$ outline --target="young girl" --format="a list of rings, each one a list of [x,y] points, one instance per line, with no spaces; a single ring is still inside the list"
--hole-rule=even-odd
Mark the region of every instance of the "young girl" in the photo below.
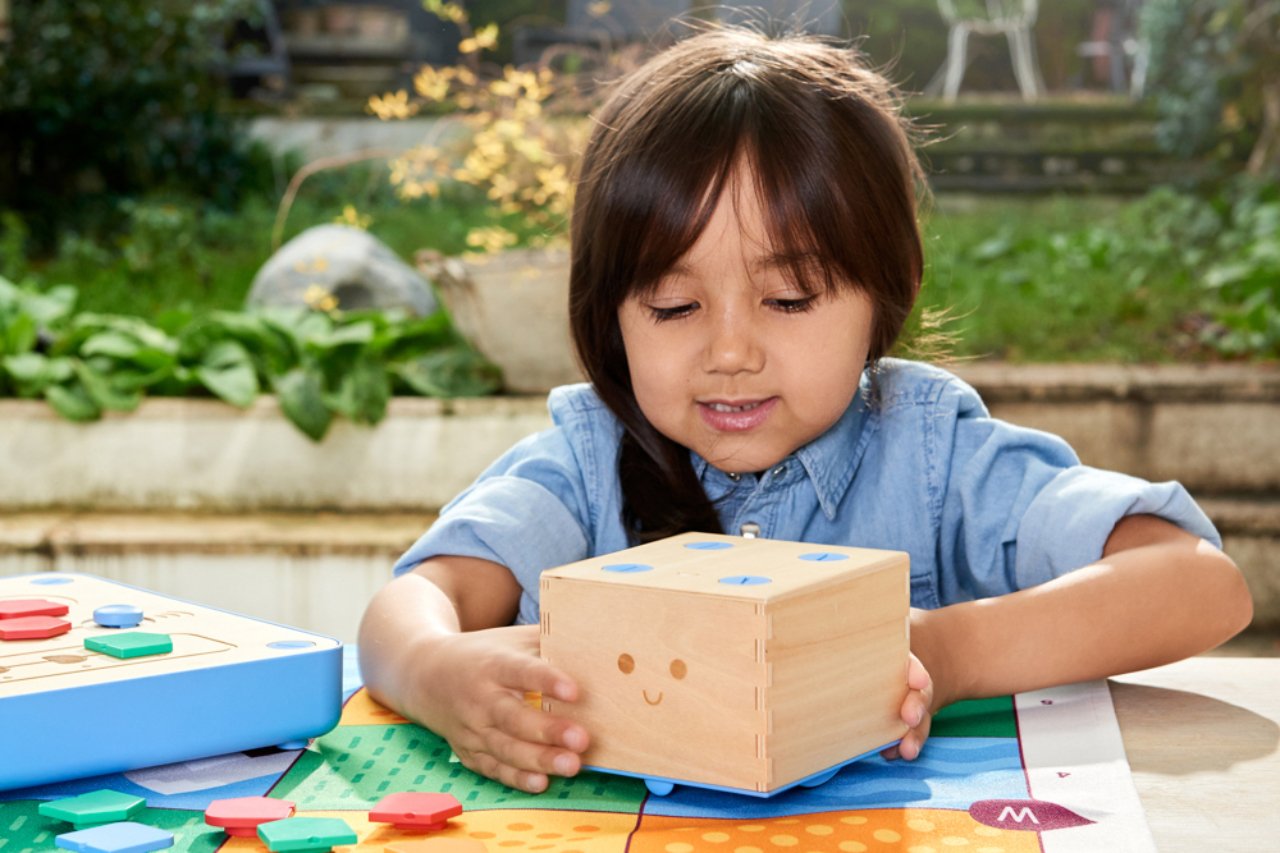
[[[907,551],[911,561],[911,661],[901,714],[910,731],[889,756],[917,757],[936,709],[958,699],[1006,694],[1150,667],[1204,651],[1240,631],[1251,619],[1250,595],[1210,522],[1182,488],[1084,467],[1061,439],[993,420],[971,387],[936,367],[885,358],[913,306],[923,270],[914,199],[921,175],[889,85],[846,51],[815,41],[726,30],[702,33],[667,50],[624,81],[599,114],[584,159],[572,225],[571,320],[576,349],[592,383],[555,389],[548,399],[554,427],[517,444],[456,499],[395,567],[397,576],[371,601],[358,637],[364,679],[375,699],[444,736],[465,766],[520,790],[542,791],[550,774],[575,775],[592,733],[524,702],[526,690],[575,701],[575,681],[538,658],[538,578],[543,570],[687,530]]]

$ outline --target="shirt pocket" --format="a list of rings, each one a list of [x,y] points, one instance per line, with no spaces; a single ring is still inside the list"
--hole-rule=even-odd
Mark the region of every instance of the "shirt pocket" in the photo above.
[[[937,609],[941,604],[938,596],[936,580],[932,571],[926,566],[921,571],[917,572],[913,561],[913,570],[910,577],[910,602],[912,607],[927,609]]]

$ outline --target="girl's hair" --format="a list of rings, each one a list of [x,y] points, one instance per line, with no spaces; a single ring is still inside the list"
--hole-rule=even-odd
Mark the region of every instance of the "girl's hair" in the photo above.
[[[633,541],[648,541],[688,530],[720,532],[719,519],[692,468],[688,450],[660,434],[643,415],[634,396],[618,320],[618,307],[633,293],[650,291],[697,240],[739,162],[749,163],[765,213],[772,250],[789,260],[786,273],[807,292],[848,285],[866,293],[874,307],[869,357],[874,362],[891,348],[912,308],[921,280],[923,259],[916,217],[916,194],[922,174],[892,85],[861,63],[858,53],[807,37],[770,38],[745,30],[716,28],[671,46],[622,81],[599,113],[583,159],[572,221],[570,291],[571,327],[579,358],[600,397],[625,427],[619,462],[625,521]]]

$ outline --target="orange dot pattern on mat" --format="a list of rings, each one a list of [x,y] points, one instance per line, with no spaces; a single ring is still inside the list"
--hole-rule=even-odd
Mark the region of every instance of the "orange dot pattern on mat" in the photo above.
[[[737,820],[705,819],[692,824],[687,818],[645,816],[629,847],[630,853],[690,853],[721,850],[725,853],[813,853],[817,851],[837,853],[875,853],[879,851],[905,851],[912,853],[1040,853],[1038,834],[997,829],[975,821],[966,811],[921,809],[880,809],[842,812],[828,812],[776,818],[758,818]]]

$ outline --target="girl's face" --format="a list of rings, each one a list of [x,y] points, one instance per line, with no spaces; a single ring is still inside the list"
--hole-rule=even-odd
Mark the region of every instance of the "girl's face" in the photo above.
[[[695,451],[712,465],[728,473],[758,472],[769,468],[834,425],[855,396],[869,348],[873,308],[866,296],[847,286],[810,296],[791,283],[769,244],[765,218],[750,171],[741,165],[721,196],[709,224],[689,251],[661,280],[653,294],[629,296],[619,308],[619,320],[635,396],[644,415],[664,436]]]

